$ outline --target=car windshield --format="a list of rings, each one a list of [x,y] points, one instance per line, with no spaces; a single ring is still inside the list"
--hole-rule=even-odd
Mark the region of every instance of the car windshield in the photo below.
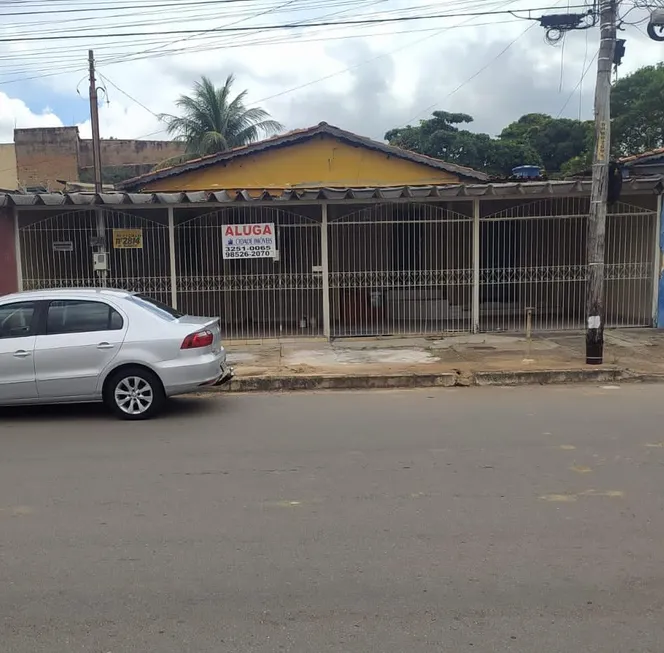
[[[129,300],[139,305],[162,318],[171,321],[177,320],[179,318],[184,317],[185,314],[180,312],[173,308],[153,298],[140,295],[132,295]]]

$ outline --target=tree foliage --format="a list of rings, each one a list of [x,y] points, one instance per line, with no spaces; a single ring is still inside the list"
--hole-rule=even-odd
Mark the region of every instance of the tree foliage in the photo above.
[[[616,82],[612,90],[611,104],[612,118],[612,149],[617,156],[625,156],[636,154],[664,146],[664,63],[660,63],[655,66],[648,66],[640,69]]]
[[[593,121],[580,121],[537,113],[526,114],[505,127],[496,139],[486,134],[472,132],[463,127],[473,122],[473,117],[465,114],[435,111],[430,119],[420,121],[419,125],[390,130],[385,136],[389,143],[444,160],[480,170],[499,176],[508,176],[515,166],[527,164],[541,166],[547,174],[554,176],[569,176],[588,170],[592,162],[594,131]],[[612,155],[616,157],[632,155],[664,146],[664,63],[642,68],[616,82],[612,91]]]
[[[260,108],[249,108],[245,107],[246,90],[233,97],[232,87],[235,80],[233,75],[229,75],[222,87],[216,87],[210,79],[204,76],[194,86],[191,95],[182,95],[175,103],[180,112],[178,116],[165,114],[159,117],[166,123],[169,134],[186,143],[186,154],[181,158],[185,159],[217,153],[248,144],[262,138],[279,133],[284,127],[278,122],[271,119],[267,111]]]
[[[500,135],[502,141],[517,142],[530,145],[539,155],[542,165],[547,172],[555,173],[560,172],[565,164],[575,157],[581,157],[592,143],[593,125],[590,121],[580,121],[563,118],[554,118],[545,114],[534,113],[525,115],[503,129]]]
[[[542,165],[538,154],[528,142],[512,141],[491,138],[488,134],[477,133],[458,127],[472,122],[473,118],[467,114],[435,111],[431,119],[420,121],[420,125],[394,129],[386,133],[385,138],[390,144],[463,166],[485,171],[491,174],[505,176],[510,174],[513,167],[524,164]]]

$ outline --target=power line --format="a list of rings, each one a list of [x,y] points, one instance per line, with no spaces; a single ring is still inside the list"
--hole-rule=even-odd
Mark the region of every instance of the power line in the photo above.
[[[289,93],[315,84],[356,69],[362,66],[377,60],[421,43],[440,34],[445,31],[463,26],[474,19],[472,18],[457,25],[448,27],[441,30],[437,30],[432,34],[415,42],[412,42],[400,47],[349,67],[335,72],[320,78],[313,80],[279,93],[262,98],[255,103],[258,104],[262,103]]]
[[[114,3],[110,3],[102,6],[97,5],[83,8],[50,9],[31,11],[9,12],[4,12],[3,17],[41,15],[84,13],[125,10],[143,9],[145,8],[162,9],[170,7],[181,8],[184,6],[194,6],[221,5],[235,3],[245,3],[255,1],[253,0],[196,0],[192,2],[188,2],[181,0],[177,2],[164,2],[163,0],[159,2],[146,4],[118,5]],[[50,0],[50,4],[55,0]]]
[[[346,7],[350,6],[353,9],[369,7],[391,1],[389,0],[364,0],[361,2],[351,2],[351,0],[345,0],[332,3],[317,1],[306,5],[308,10],[325,7],[327,10],[331,7]],[[217,34],[220,29],[228,26],[228,23],[203,30],[197,29],[195,33],[182,40],[215,38],[218,43]],[[148,45],[152,43],[160,43],[164,45],[174,45],[173,40],[163,36],[161,38],[159,32],[146,32],[138,43]],[[40,56],[46,53],[58,53],[62,52],[61,45],[49,48],[40,48],[37,50],[27,52],[23,51],[21,53],[22,58],[29,56]],[[284,11],[300,10],[300,5],[285,7],[293,4],[289,2],[285,5],[262,5],[261,10],[273,12],[277,10]],[[310,23],[323,18],[349,13],[350,9],[345,9],[332,13],[327,13],[322,16],[301,21],[297,24],[305,27]],[[451,3],[460,6],[469,5],[477,5],[477,0],[470,2],[466,0],[462,2]],[[393,12],[387,11],[382,11],[378,13],[374,12],[374,16],[382,17]],[[101,45],[97,45],[96,50],[105,49],[111,46],[107,43]],[[123,34],[112,34],[113,39],[123,39]],[[124,40],[116,40],[115,43],[119,46],[125,44]],[[250,15],[255,17],[264,12],[254,12]],[[182,16],[178,15],[174,20],[182,22]],[[156,24],[163,23],[165,19],[160,17]],[[260,28],[252,25],[252,29],[257,29],[256,33],[260,33]],[[224,18],[237,16],[237,14],[232,14],[228,16],[224,14]],[[12,58],[8,55],[4,57],[0,55],[0,59],[7,58]],[[364,13],[364,17],[373,17],[372,14],[367,15]],[[39,34],[46,35],[43,31]],[[72,53],[67,52],[68,55]]]
[[[582,108],[583,88],[583,84],[585,73],[584,73],[586,66],[588,54],[589,36],[589,32],[587,29],[585,32],[585,43],[583,63],[581,67],[581,77],[579,81],[579,98],[578,117],[578,121],[581,122],[582,112]]]
[[[200,32],[196,35],[189,36],[185,38],[177,40],[173,42],[170,41],[166,44],[134,54],[124,60],[135,60],[142,57],[139,55],[148,54],[161,49],[167,45],[173,45],[177,43],[188,41],[198,36],[202,36],[216,32],[219,28],[214,27]],[[345,13],[349,10],[335,12],[323,16],[324,18]],[[253,18],[270,13],[274,10],[269,10],[271,11],[260,12],[251,16]],[[387,1],[385,0],[373,0],[368,4],[371,6]],[[293,0],[290,0],[277,8],[282,8],[292,4]],[[243,22],[248,19],[244,19],[230,25],[234,25]],[[357,2],[352,2],[353,7],[357,7]],[[106,62],[110,64],[114,62]]]
[[[180,53],[184,54],[203,51],[207,52],[219,49],[265,45],[277,45],[281,43],[293,43],[288,37],[281,37],[276,39],[252,41],[240,40],[236,43],[225,43],[212,47],[205,45],[193,48],[183,48],[176,50],[169,50],[145,56],[131,53],[114,58],[99,58],[100,65],[111,65],[134,60],[172,56]],[[56,59],[51,58],[43,64],[48,67],[44,69],[29,69],[25,71],[15,71],[16,77],[1,80],[3,84],[7,84],[44,78],[83,70],[79,66],[68,70],[61,70],[53,71],[53,66],[60,62],[60,67],[70,60],[73,64],[73,59],[61,59],[58,63]],[[427,28],[420,30],[406,30],[399,32],[386,32],[351,34],[347,34],[342,36],[306,39],[299,38],[298,43],[338,40],[361,37],[365,38],[421,32],[434,31],[440,28]],[[476,24],[478,26],[486,25],[503,24],[516,21],[514,20],[509,21],[491,22]],[[462,25],[446,27],[445,29],[451,29],[461,27]],[[32,71],[36,74],[28,74]]]
[[[580,87],[582,85],[583,81],[597,58],[600,50],[598,50],[583,71],[581,76],[579,80],[567,98],[565,102],[560,110],[556,116],[556,118],[560,118],[562,114],[571,100],[575,93]]]
[[[99,72],[99,77],[109,84],[136,104],[141,107],[154,116],[159,119],[161,117],[157,113],[151,110],[151,109],[124,90],[111,80],[105,75]]]
[[[104,23],[113,18],[124,18],[128,15],[123,12],[110,15],[100,16],[79,17],[56,21],[47,21],[6,24],[7,28],[27,28],[22,31],[12,33],[13,38],[32,35],[35,31],[35,27],[42,25],[49,25],[52,29],[40,30],[41,35],[55,34],[60,35],[67,34],[71,32],[82,34],[93,32],[102,28]],[[235,11],[217,12],[214,18],[255,17],[278,11],[289,5],[296,5],[282,13],[311,10],[333,6],[355,6],[359,4],[346,0],[336,0],[332,2],[324,2],[320,0],[291,0],[283,4],[275,4],[271,3],[259,5],[257,9],[248,7]],[[165,12],[161,11],[159,16],[155,18],[155,11],[133,12],[129,15],[133,18],[143,16],[152,17],[142,20],[122,23],[122,28],[132,28],[158,26],[170,23],[194,23],[204,20],[209,21],[209,11],[186,5],[182,5],[177,12]],[[80,25],[84,21],[98,21],[102,24]],[[68,27],[64,28],[59,26],[68,23],[74,23],[75,27]],[[211,30],[197,30],[203,33]]]
[[[261,30],[285,30],[298,29],[305,27],[315,27],[363,25],[403,22],[461,17],[500,15],[510,14],[515,16],[515,11],[503,10],[501,11],[456,13],[403,16],[388,18],[381,18],[344,21],[323,21],[316,23],[291,23],[251,26],[252,27],[232,27],[220,28],[216,32],[247,32]],[[126,38],[142,36],[144,32],[117,32],[119,33],[73,34],[50,36],[11,37],[0,38],[0,42],[9,43],[16,42],[77,40],[86,39]],[[165,30],[150,33],[154,35],[162,35],[167,36],[174,35],[197,34],[201,30]],[[553,7],[539,7],[526,10],[520,10],[520,13],[546,11]]]
[[[261,98],[251,105],[255,106],[262,103],[313,85],[331,78],[351,71],[361,67],[367,64],[395,53],[420,44],[429,39],[437,36],[445,31],[463,26],[475,27],[480,26],[477,24],[469,25],[467,20],[457,25],[446,27],[441,30],[436,28],[435,32],[424,38],[407,44],[358,63],[344,69],[340,70],[334,72],[272,95]],[[156,117],[160,116],[137,100],[104,75],[100,74],[102,78],[130,99]],[[511,0],[510,4],[517,0]],[[431,31],[432,27],[426,30]]]
[[[536,25],[536,23],[532,23],[520,34],[510,42],[496,55],[488,62],[460,84],[456,87],[441,100],[430,105],[420,112],[398,128],[403,128],[419,118],[423,115],[429,113],[429,111],[447,100],[480,75],[503,55],[518,41]]]

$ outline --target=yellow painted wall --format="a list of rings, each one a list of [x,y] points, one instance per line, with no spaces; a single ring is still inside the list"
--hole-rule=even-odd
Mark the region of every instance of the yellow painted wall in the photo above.
[[[389,186],[457,183],[460,178],[447,172],[365,148],[355,147],[332,138],[325,136],[289,146],[269,150],[211,166],[147,184],[143,189],[149,191],[176,191],[332,187],[384,187]]]
[[[13,143],[7,144],[0,144],[0,189],[15,190],[18,188],[17,167],[15,147]]]

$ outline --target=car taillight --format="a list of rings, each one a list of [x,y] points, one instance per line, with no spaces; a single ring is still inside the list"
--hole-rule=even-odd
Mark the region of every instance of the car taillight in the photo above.
[[[185,338],[181,346],[181,349],[188,349],[208,347],[213,344],[214,337],[212,332],[208,330],[204,330],[189,335]]]

